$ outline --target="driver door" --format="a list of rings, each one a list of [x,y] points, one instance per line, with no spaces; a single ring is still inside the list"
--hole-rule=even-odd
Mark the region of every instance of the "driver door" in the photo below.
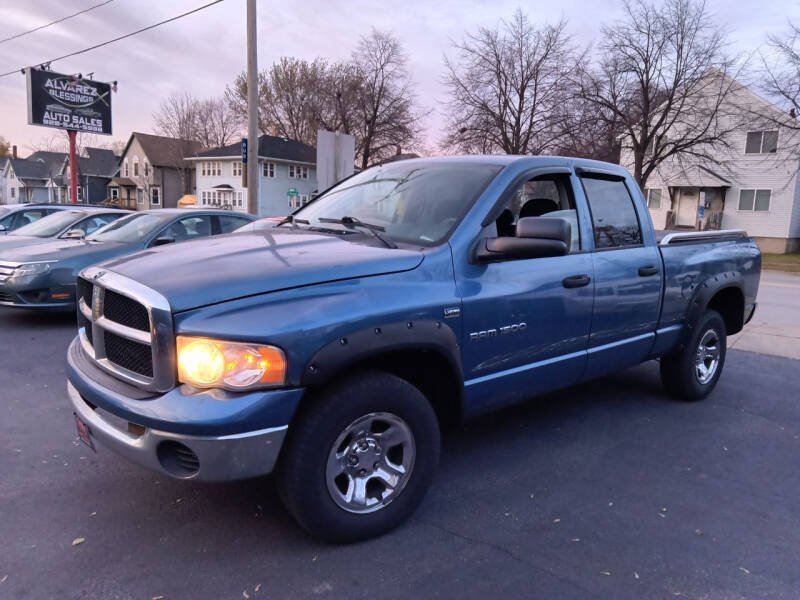
[[[493,219],[481,233],[481,237],[513,235],[516,221],[522,217],[559,217],[571,222],[572,238],[569,254],[562,256],[509,260],[467,265],[465,272],[459,274],[463,298],[463,328],[462,355],[466,394],[471,412],[485,412],[506,404],[524,400],[534,395],[576,383],[585,369],[594,295],[593,266],[591,254],[583,251],[580,233],[579,214],[586,211],[577,211],[569,174],[563,173],[537,176],[512,187],[506,201],[489,215]]]

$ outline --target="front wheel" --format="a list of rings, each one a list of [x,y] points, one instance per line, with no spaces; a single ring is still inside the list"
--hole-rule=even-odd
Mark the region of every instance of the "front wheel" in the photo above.
[[[301,413],[291,427],[278,472],[278,484],[282,499],[287,509],[302,527],[315,537],[337,543],[353,542],[383,534],[404,521],[420,503],[431,484],[439,460],[440,438],[437,418],[427,398],[415,387],[401,378],[382,372],[369,372],[355,375],[319,394]]]
[[[660,368],[662,383],[665,389],[672,395],[687,400],[699,400],[705,398],[714,388],[722,372],[726,355],[726,327],[721,315],[713,310],[707,310],[701,317],[692,331],[686,344],[671,354],[661,359]]]

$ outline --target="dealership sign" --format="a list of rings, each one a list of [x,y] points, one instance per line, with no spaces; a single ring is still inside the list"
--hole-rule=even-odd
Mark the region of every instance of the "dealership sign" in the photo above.
[[[27,72],[28,104],[28,124],[99,134],[111,135],[111,88],[110,84],[28,67]]]

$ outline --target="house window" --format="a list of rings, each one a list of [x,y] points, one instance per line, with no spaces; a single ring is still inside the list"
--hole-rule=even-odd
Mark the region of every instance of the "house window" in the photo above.
[[[150,166],[148,161],[146,159],[143,163],[144,172],[144,176],[147,177],[149,177],[150,172],[149,167]]]
[[[236,207],[241,208],[243,208],[243,192],[239,191],[235,193],[235,203]]]
[[[138,157],[134,157],[133,162],[133,173],[134,177],[138,177],[139,175],[139,162]]]
[[[747,133],[745,152],[747,154],[776,153],[777,148],[778,134],[778,130],[765,130],[763,131],[753,131]]]
[[[241,161],[234,161],[232,164],[232,176],[242,176],[243,164]]]
[[[289,178],[308,180],[308,167],[302,166],[293,165],[289,165],[288,170]]]
[[[742,189],[740,192],[738,210],[741,211],[767,212],[770,210],[771,190],[767,189]]]
[[[289,196],[288,201],[288,205],[290,209],[296,209],[301,207],[301,205],[300,196]]]
[[[275,163],[269,162],[264,162],[262,168],[263,176],[267,178],[275,178],[276,174]]]
[[[150,189],[150,199],[151,205],[161,205],[160,194],[160,187],[154,187]]]
[[[653,209],[661,209],[661,200],[662,190],[653,188],[646,188],[644,191],[645,197],[647,201],[648,208]]]
[[[124,171],[124,177],[129,177],[129,164],[127,159],[125,159],[124,164],[123,173]]]
[[[202,176],[221,176],[221,163],[217,161],[204,161],[201,166]]]
[[[137,204],[139,205],[143,205],[144,203],[144,196],[143,191],[141,188],[137,188]]]
[[[300,201],[302,206],[305,206],[309,201],[309,195],[307,194],[301,194],[300,197]]]
[[[10,190],[10,196],[12,199],[15,198],[16,193],[16,189],[15,187],[11,187]]]
[[[118,199],[119,197],[119,188],[115,187],[111,188],[110,189],[110,197],[113,199]]]

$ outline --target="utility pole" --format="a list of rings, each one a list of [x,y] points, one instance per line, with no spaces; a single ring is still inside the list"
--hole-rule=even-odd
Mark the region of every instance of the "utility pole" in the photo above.
[[[247,199],[248,213],[258,216],[259,181],[258,170],[258,85],[256,0],[247,0],[247,82],[248,142],[246,171],[247,169]]]
[[[69,142],[70,179],[70,195],[71,203],[77,203],[77,171],[76,140],[76,131],[71,129],[67,131]]]

